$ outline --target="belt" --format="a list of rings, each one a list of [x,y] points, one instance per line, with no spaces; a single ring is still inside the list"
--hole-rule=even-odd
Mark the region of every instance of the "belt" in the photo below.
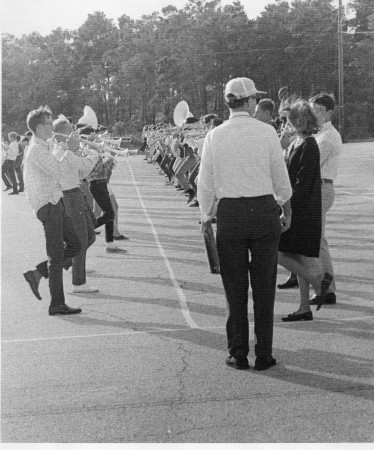
[[[333,184],[333,180],[329,179],[326,179],[322,178],[321,181],[322,184]]]
[[[78,192],[82,190],[78,187],[74,188],[68,190],[64,190],[62,191],[63,193],[64,194],[76,192]]]
[[[107,183],[107,180],[103,179],[99,179],[101,180],[94,180],[90,181],[90,184],[102,184]]]

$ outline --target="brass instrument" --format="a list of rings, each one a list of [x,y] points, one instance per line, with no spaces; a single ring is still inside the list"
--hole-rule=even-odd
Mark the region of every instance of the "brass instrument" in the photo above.
[[[78,136],[80,142],[91,147],[100,153],[108,152],[112,152],[119,156],[125,156],[125,152],[126,151],[122,150],[115,149],[107,145],[103,142],[102,143],[98,143],[90,141],[87,139],[80,136]],[[69,135],[67,135],[60,133],[52,133],[56,136],[60,136],[65,138],[69,138]]]

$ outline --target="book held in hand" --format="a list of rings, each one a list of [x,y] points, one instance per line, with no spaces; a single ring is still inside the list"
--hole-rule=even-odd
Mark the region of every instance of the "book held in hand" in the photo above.
[[[220,274],[220,267],[219,258],[217,250],[216,242],[214,234],[213,235],[207,234],[209,233],[204,233],[203,235],[206,254],[207,255],[210,271],[213,274]]]

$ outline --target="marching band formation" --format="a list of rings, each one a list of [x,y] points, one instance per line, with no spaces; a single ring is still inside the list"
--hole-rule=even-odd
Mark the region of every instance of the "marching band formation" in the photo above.
[[[224,98],[231,115],[226,121],[211,113],[196,120],[185,101],[178,103],[173,114],[174,124],[147,125],[143,129],[143,150],[147,164],[157,164],[167,183],[187,196],[187,205],[201,209],[201,232],[217,245],[220,271],[228,305],[227,334],[229,356],[225,359],[228,366],[241,370],[248,369],[248,290],[251,283],[256,337],[254,369],[265,370],[277,364],[272,354],[274,303],[278,263],[288,269],[300,287],[300,305],[298,310],[281,319],[286,322],[314,320],[310,305],[317,305],[318,311],[324,303],[336,304],[334,273],[325,233],[326,215],[334,200],[334,188],[342,142],[339,134],[330,122],[335,102],[329,94],[320,93],[308,101],[290,96],[286,89],[279,90],[279,118],[274,121],[275,105],[271,99],[261,98],[267,93],[258,91],[250,78],[234,78],[226,84]],[[75,126],[63,114],[53,121],[49,107],[42,107],[30,112],[27,118],[28,133],[22,138],[15,133],[9,133],[9,143],[2,141],[3,162],[2,173],[5,189],[16,195],[25,190],[31,207],[44,228],[48,259],[23,274],[36,298],[40,300],[39,285],[42,278],[48,279],[51,297],[49,315],[81,313],[81,309],[66,306],[63,285],[63,270],[72,267],[72,291],[82,293],[99,291],[86,283],[86,252],[95,241],[96,229],[104,225],[107,253],[127,252],[113,241],[129,239],[118,231],[118,204],[108,184],[117,158],[128,156],[131,150],[121,148],[121,143],[131,141],[130,137],[112,138],[104,127],[99,126],[94,111],[86,105],[83,115]],[[309,295],[310,286],[315,290],[314,297]],[[216,234],[212,227],[212,222],[217,224]]]

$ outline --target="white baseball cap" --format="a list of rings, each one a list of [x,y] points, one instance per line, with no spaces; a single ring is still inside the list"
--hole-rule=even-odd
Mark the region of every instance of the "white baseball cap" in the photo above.
[[[254,83],[251,79],[244,77],[236,78],[232,79],[226,84],[225,91],[225,97],[226,101],[234,100],[235,99],[237,100],[257,95],[258,94],[266,94],[266,92],[257,90]]]

